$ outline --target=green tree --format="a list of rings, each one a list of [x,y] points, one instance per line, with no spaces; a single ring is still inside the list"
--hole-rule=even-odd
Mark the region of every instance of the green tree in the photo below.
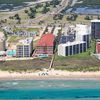
[[[67,15],[67,20],[70,21],[75,21],[77,19],[78,15],[76,14],[72,14],[68,16]]]
[[[98,14],[97,19],[100,20],[100,16]]]
[[[53,20],[57,20],[58,19],[56,14],[55,16],[54,14],[53,19]]]
[[[91,16],[87,15],[87,17],[86,15],[84,19],[87,20],[92,20],[93,18],[93,16]]]
[[[52,4],[55,8],[57,4],[58,5],[60,3],[59,0],[52,0],[50,4]]]
[[[36,8],[32,7],[30,7],[30,11],[33,13],[36,13]]]
[[[48,12],[49,11],[51,10],[45,6],[44,5],[42,12],[44,14]]]
[[[28,13],[28,10],[24,10],[25,13]]]
[[[35,8],[38,9],[38,8],[43,6],[43,4],[36,4]]]
[[[5,23],[5,21],[3,20],[1,20],[0,23]]]
[[[17,22],[17,24],[21,24],[21,18],[19,18]]]
[[[29,13],[28,12],[28,16],[32,19],[33,18],[35,18],[35,13],[31,13],[33,12]]]
[[[12,16],[10,16],[9,19],[14,19],[14,17]]]
[[[50,3],[46,2],[45,6],[48,7],[50,6]]]
[[[19,20],[20,19],[19,14],[15,14],[14,16],[16,20]]]
[[[54,16],[53,19],[54,20],[62,20],[63,19],[63,15],[62,14],[58,14]]]
[[[59,20],[62,20],[63,19],[63,15],[61,14],[59,14],[58,17]]]
[[[20,24],[21,22],[21,17],[20,19],[19,14],[15,14],[14,16],[17,21],[17,24]]]

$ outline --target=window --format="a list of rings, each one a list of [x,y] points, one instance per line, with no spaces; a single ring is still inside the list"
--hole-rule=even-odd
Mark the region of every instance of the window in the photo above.
[[[68,47],[66,47],[66,56],[68,56]]]

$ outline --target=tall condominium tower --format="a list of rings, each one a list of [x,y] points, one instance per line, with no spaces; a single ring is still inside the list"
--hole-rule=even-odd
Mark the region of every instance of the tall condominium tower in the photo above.
[[[100,20],[92,20],[91,23],[91,28],[92,38],[95,39],[100,39]]]

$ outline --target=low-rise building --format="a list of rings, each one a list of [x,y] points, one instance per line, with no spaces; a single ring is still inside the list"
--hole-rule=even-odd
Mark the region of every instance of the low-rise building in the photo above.
[[[100,54],[100,40],[97,40],[96,43],[96,53],[99,54]]]
[[[28,37],[33,37],[37,35],[37,32],[31,32],[23,31],[19,31],[17,32],[13,32],[13,35],[17,36]],[[11,33],[11,35],[12,35],[12,34]]]
[[[61,56],[69,56],[77,54],[79,54],[86,51],[87,50],[86,43],[84,42],[77,41],[73,42],[67,42],[66,44],[62,44],[58,45],[58,55]]]
[[[33,55],[34,56],[35,55],[36,56],[40,56],[38,55],[44,54],[45,56],[45,54],[49,56],[50,55],[52,55],[54,51],[53,52],[54,48],[54,42],[55,36],[52,34],[43,34],[40,40],[38,41],[36,49]]]
[[[23,40],[22,41],[21,39],[17,45],[17,57],[30,57],[32,53],[33,49],[33,38],[28,38]]]
[[[3,32],[0,32],[0,51],[5,51],[6,47],[6,43],[5,36]]]
[[[16,57],[16,50],[7,50],[6,52],[6,56],[9,57]]]

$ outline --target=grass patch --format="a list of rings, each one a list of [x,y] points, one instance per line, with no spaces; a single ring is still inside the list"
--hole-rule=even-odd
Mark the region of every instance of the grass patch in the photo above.
[[[100,71],[100,67],[94,66],[89,66],[85,67],[87,66],[81,67],[83,66],[77,67],[72,67],[74,68],[70,67],[66,67],[61,66],[54,68],[57,70],[64,70],[74,72],[75,71],[88,72],[88,71],[91,72]]]
[[[16,32],[25,30],[29,32],[38,32],[40,30],[37,28],[16,28],[12,31]]]
[[[29,28],[25,30],[28,30],[26,31],[33,32],[38,32],[40,30],[37,28]]]
[[[54,69],[62,70],[73,71],[86,71],[84,72],[89,71],[100,71],[100,60],[96,59],[95,57],[91,56],[92,55],[90,54],[95,52],[95,41],[91,41],[91,43],[90,47],[87,51],[87,52],[82,53],[71,56],[67,56],[65,57],[56,55],[55,58],[53,66]]]
[[[44,68],[49,68],[49,63],[51,59],[52,58],[43,58],[45,59],[40,59],[26,60],[20,60],[10,61],[0,62],[0,70],[9,71],[24,71],[37,70],[42,70]]]
[[[10,36],[8,42],[13,43],[13,42],[17,42],[22,39],[26,39],[24,37],[12,36]]]
[[[86,52],[82,53],[70,56],[66,56],[66,57],[56,55],[55,58],[55,60],[59,60],[70,59],[87,59],[91,58],[90,54],[90,50],[89,50]]]

